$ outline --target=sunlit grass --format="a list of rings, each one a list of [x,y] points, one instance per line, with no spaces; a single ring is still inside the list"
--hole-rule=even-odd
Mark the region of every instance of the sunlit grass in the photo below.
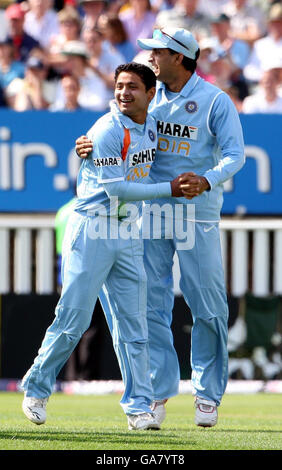
[[[48,417],[45,425],[38,426],[28,421],[21,410],[22,394],[0,392],[0,450],[166,450],[282,450],[282,395],[276,394],[234,395],[225,395],[219,410],[219,420],[217,426],[209,429],[199,428],[194,425],[193,398],[189,395],[180,395],[168,401],[167,408],[167,417],[160,431],[128,431],[126,418],[119,404],[120,395],[91,396],[55,394],[51,397],[47,406]]]

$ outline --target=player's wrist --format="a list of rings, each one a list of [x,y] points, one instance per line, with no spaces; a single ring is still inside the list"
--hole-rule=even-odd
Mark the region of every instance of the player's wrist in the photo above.
[[[211,189],[210,183],[209,182],[206,177],[202,177],[202,182],[204,189],[204,191],[210,191]]]

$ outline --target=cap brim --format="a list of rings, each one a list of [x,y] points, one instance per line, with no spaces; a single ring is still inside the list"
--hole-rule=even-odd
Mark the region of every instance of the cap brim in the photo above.
[[[143,40],[137,39],[137,44],[138,44],[140,48],[148,50],[164,48],[165,48],[169,47],[156,39],[141,39]]]

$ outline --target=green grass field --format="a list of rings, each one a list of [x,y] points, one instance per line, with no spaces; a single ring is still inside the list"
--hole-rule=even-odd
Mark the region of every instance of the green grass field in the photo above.
[[[170,400],[167,405],[167,417],[160,431],[128,431],[126,418],[119,404],[120,395],[86,396],[55,394],[51,397],[47,406],[48,418],[45,425],[37,426],[27,420],[21,411],[22,393],[0,392],[0,450],[160,450],[282,450],[282,395],[268,394],[242,395],[225,395],[219,410],[219,421],[216,427],[208,429],[196,427],[193,423],[194,416],[193,399],[190,395],[180,395]]]

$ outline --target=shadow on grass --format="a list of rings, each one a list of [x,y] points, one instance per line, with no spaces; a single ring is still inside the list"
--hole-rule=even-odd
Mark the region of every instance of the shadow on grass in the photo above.
[[[199,436],[199,432],[204,433],[232,433],[232,434],[239,433],[272,434],[281,434],[280,430],[248,429],[208,429],[202,428],[189,431],[187,430],[186,439],[181,439],[179,435],[171,435],[171,431],[140,431],[136,433],[113,430],[112,432],[106,431],[101,432],[81,431],[58,431],[44,430],[44,433],[40,430],[32,431],[28,430],[24,431],[4,431],[0,432],[0,440],[25,441],[55,441],[81,443],[97,443],[101,444],[102,441],[109,443],[133,444],[144,443],[144,440],[149,443],[150,441],[156,443],[165,441],[168,446],[175,445],[179,446],[188,444],[192,445],[198,442],[191,440],[191,434],[196,433],[195,438]]]
[[[15,441],[19,440],[34,441],[64,441],[78,443],[82,442],[85,443],[97,443],[101,444],[102,440],[108,443],[130,443],[135,444],[153,441],[157,443],[158,441],[163,442],[164,437],[167,445],[177,444],[178,445],[187,445],[187,439],[180,439],[179,436],[169,436],[168,432],[146,431],[139,431],[136,433],[115,431],[109,432],[106,431],[102,432],[79,432],[75,431],[71,432],[61,431],[47,431],[43,432],[33,431],[5,431],[0,433],[0,440],[10,440]],[[189,443],[193,445],[193,441]]]

